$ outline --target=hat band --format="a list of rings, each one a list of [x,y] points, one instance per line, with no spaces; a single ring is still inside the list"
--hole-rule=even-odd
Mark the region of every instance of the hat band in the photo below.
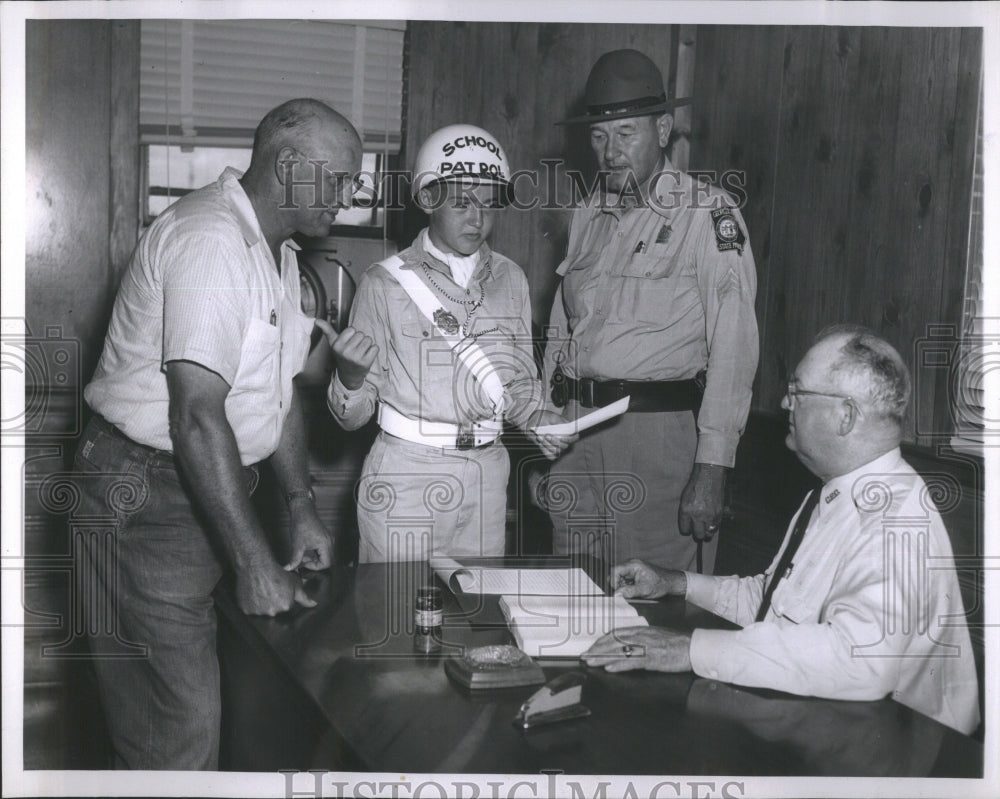
[[[634,111],[640,111],[645,108],[658,105],[667,102],[665,93],[658,97],[652,96],[644,97],[631,100],[625,105],[618,104],[588,105],[587,108],[589,114],[605,116]]]

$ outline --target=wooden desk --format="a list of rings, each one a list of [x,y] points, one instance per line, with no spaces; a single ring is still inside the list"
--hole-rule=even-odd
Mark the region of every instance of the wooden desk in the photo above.
[[[637,672],[614,675],[571,662],[542,662],[548,679],[572,668],[587,671],[582,700],[592,711],[591,717],[522,733],[511,722],[520,704],[536,687],[472,694],[449,681],[441,663],[449,649],[510,641],[493,602],[478,611],[463,611],[450,592],[445,591],[445,649],[441,656],[414,653],[412,628],[414,591],[432,575],[424,562],[336,568],[309,581],[309,594],[320,603],[313,609],[297,609],[277,619],[248,617],[238,611],[224,586],[220,591],[220,652],[224,690],[223,767],[241,770],[309,769],[411,773],[536,774],[549,769],[571,774],[801,775],[982,777],[983,745],[891,700],[867,703],[829,701],[740,688],[684,674]],[[637,607],[652,623],[691,629],[696,626],[730,626],[725,622],[676,598]]]

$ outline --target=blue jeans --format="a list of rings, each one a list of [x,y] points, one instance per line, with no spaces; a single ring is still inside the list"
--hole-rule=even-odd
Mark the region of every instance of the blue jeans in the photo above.
[[[86,537],[78,570],[83,597],[82,608],[90,640],[101,700],[119,768],[188,770],[217,769],[221,713],[214,602],[211,595],[223,572],[223,562],[176,468],[172,454],[136,444],[99,416],[90,421],[79,443],[74,464],[81,496],[76,516],[98,532]],[[257,483],[256,467],[246,468],[251,493]],[[95,529],[93,519],[105,520]]]

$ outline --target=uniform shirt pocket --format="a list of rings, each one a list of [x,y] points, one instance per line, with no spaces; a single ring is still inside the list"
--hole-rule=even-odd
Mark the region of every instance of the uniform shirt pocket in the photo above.
[[[399,327],[400,334],[394,343],[399,366],[390,368],[388,378],[391,383],[396,383],[396,389],[404,394],[411,393],[402,374],[395,376],[397,367],[407,373],[417,389],[418,397],[408,397],[408,402],[416,402],[424,419],[428,413],[440,412],[451,405],[456,366],[454,353],[448,341],[436,334],[429,321],[406,319]]]
[[[411,321],[404,321],[401,326],[401,329],[403,337],[410,340],[425,338],[430,338],[429,324],[423,324],[419,321],[413,320]]]
[[[772,599],[772,607],[776,613],[796,624],[819,623],[829,592],[829,580],[825,576],[825,570],[809,563],[804,563],[801,568],[793,565],[792,574],[783,579],[776,589]]]
[[[653,280],[669,279],[681,270],[678,254],[659,254],[654,252],[633,254],[625,265],[622,271],[622,276],[628,278],[637,278]]]
[[[663,326],[684,316],[701,305],[696,276],[693,269],[686,269],[681,257],[677,254],[660,254],[653,252],[632,255],[622,270],[620,280],[621,301],[615,310],[618,315],[611,321],[634,322]]]
[[[429,321],[413,320],[404,320],[399,328],[399,337],[396,347],[400,358],[403,362],[413,366],[420,365],[425,366],[441,362],[443,356],[435,353],[443,349],[451,351],[449,345],[436,331]]]

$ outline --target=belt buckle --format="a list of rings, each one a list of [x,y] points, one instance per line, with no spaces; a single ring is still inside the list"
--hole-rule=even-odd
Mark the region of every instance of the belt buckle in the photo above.
[[[587,408],[595,408],[594,395],[595,380],[591,378],[582,378],[578,381],[579,391],[579,402],[582,407]]]
[[[456,437],[455,447],[459,450],[469,450],[475,448],[475,437],[471,424],[458,424],[458,433]]]

